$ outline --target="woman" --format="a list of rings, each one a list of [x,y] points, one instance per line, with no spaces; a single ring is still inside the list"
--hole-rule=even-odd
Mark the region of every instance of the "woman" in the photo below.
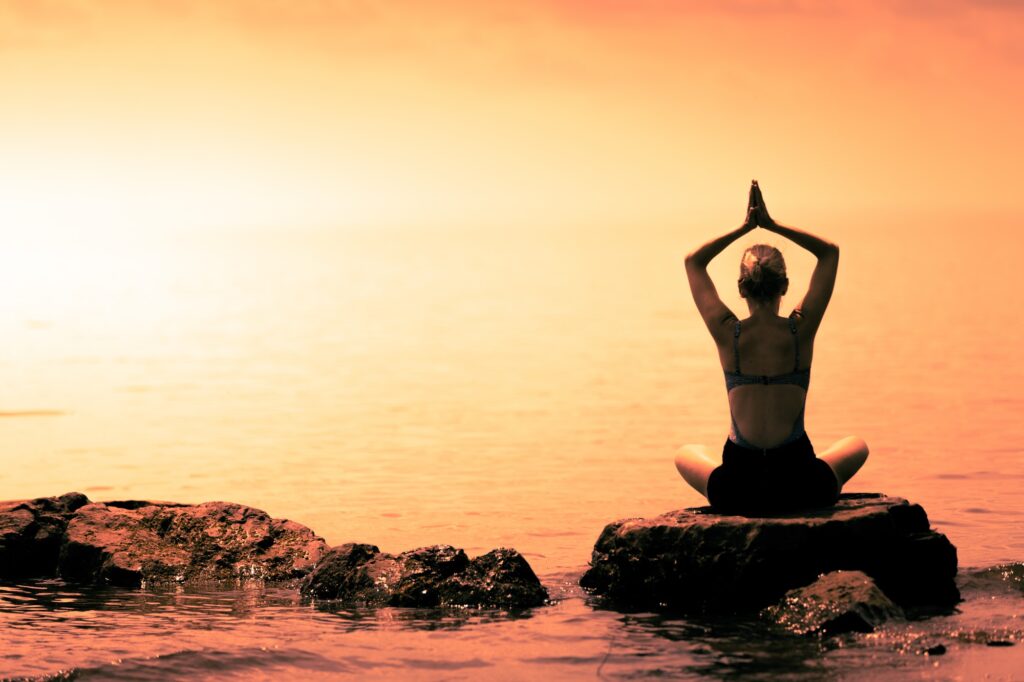
[[[762,513],[833,505],[842,487],[860,468],[868,456],[866,442],[853,436],[840,440],[816,456],[802,424],[815,336],[832,294],[838,266],[839,250],[836,245],[803,231],[776,223],[769,215],[756,180],[751,184],[746,221],[738,228],[704,245],[685,257],[686,272],[697,308],[715,341],[725,376],[732,424],[720,461],[703,445],[683,445],[676,459],[676,467],[685,480],[705,496],[716,510],[726,513]],[[818,259],[806,295],[788,317],[779,317],[781,299],[789,287],[782,255],[775,247],[759,244],[745,250],[740,266],[739,289],[751,316],[740,321],[720,299],[706,269],[710,261],[730,244],[758,227],[782,235],[811,252]]]

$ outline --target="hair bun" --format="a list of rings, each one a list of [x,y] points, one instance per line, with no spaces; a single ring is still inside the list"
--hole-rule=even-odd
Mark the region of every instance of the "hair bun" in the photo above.
[[[764,244],[758,244],[750,247],[745,251],[741,260],[739,283],[740,292],[743,297],[761,300],[767,300],[782,293],[788,283],[784,259],[780,251],[774,247]]]

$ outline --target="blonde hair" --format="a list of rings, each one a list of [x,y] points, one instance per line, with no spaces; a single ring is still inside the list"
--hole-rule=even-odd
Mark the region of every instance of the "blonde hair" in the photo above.
[[[744,252],[740,265],[740,275],[738,280],[739,290],[742,297],[757,300],[770,300],[780,295],[785,291],[788,281],[785,262],[781,252],[775,247],[765,244],[758,244],[750,247]]]

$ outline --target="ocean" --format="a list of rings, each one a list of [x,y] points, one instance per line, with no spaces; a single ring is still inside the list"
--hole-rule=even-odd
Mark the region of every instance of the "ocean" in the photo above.
[[[827,641],[783,636],[756,619],[709,620],[604,610],[576,586],[600,530],[610,521],[702,504],[674,470],[674,451],[685,442],[722,444],[729,423],[725,389],[713,345],[690,299],[682,264],[686,251],[736,225],[466,227],[351,229],[271,229],[81,237],[54,242],[30,236],[14,240],[0,259],[0,431],[5,446],[0,500],[81,492],[94,499],[230,500],[308,525],[331,543],[370,542],[391,553],[444,542],[473,556],[504,545],[521,551],[553,595],[554,604],[525,613],[353,609],[303,603],[294,591],[272,586],[130,590],[74,587],[53,581],[0,585],[0,676],[90,679],[284,679],[288,678],[521,679],[676,677],[698,679],[923,679],[1024,678],[1024,498],[1023,317],[1014,313],[1021,272],[1012,221],[881,215],[847,216],[820,230],[843,248],[837,288],[816,343],[805,423],[817,448],[848,434],[866,438],[872,455],[845,490],[882,492],[918,502],[958,549],[965,600],[955,614]],[[759,240],[780,245],[790,265],[793,294],[804,292],[813,260],[794,245],[759,230],[730,248],[710,268],[726,304],[743,313],[734,285],[741,247]],[[941,643],[945,654],[922,653]]]

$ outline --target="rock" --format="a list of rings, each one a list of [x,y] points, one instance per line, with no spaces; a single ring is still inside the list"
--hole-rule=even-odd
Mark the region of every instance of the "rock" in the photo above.
[[[0,578],[17,578],[50,577],[56,574],[59,554],[65,530],[69,519],[75,510],[89,503],[88,497],[80,493],[69,493],[62,496],[0,502]]]
[[[779,604],[765,609],[763,615],[795,634],[818,634],[831,635],[852,632],[872,632],[878,626],[886,622],[905,619],[904,611],[892,602],[877,586],[872,579],[861,571],[836,571],[822,576],[811,585],[788,591]]]
[[[780,599],[786,591],[812,583],[819,575],[840,570],[859,570],[870,576],[890,599],[902,606],[948,607],[960,600],[954,580],[957,569],[956,549],[943,534],[931,531],[925,510],[902,499],[870,493],[843,495],[835,507],[801,513],[763,517],[721,516],[706,507],[674,511],[654,518],[623,520],[607,525],[594,546],[591,565],[580,581],[583,587],[603,597],[608,604],[621,608],[688,609],[741,611],[759,609]]]
[[[147,582],[220,581],[256,578],[272,582],[305,577],[326,550],[326,542],[304,526],[287,520],[272,519],[263,511],[232,503],[218,502],[190,505],[167,502],[132,501],[92,503],[81,493],[70,493],[63,496],[24,501],[0,502],[0,578],[37,578],[58,576],[72,582],[134,586]]]
[[[59,559],[59,574],[67,580],[88,583],[137,586],[147,582],[222,581],[248,579],[279,581],[300,578],[308,573],[326,550],[326,543],[305,526],[286,520],[274,519],[261,510],[228,502],[209,502],[197,505],[157,502],[129,501],[91,504],[79,508],[68,523]]]
[[[471,560],[459,549],[444,545],[416,549],[395,555],[382,552],[374,545],[349,543],[331,549],[304,582],[301,588],[303,595],[317,599],[337,599],[365,605],[416,607],[461,606],[524,608],[542,605],[547,599],[548,595],[526,560],[513,549],[497,549]]]

